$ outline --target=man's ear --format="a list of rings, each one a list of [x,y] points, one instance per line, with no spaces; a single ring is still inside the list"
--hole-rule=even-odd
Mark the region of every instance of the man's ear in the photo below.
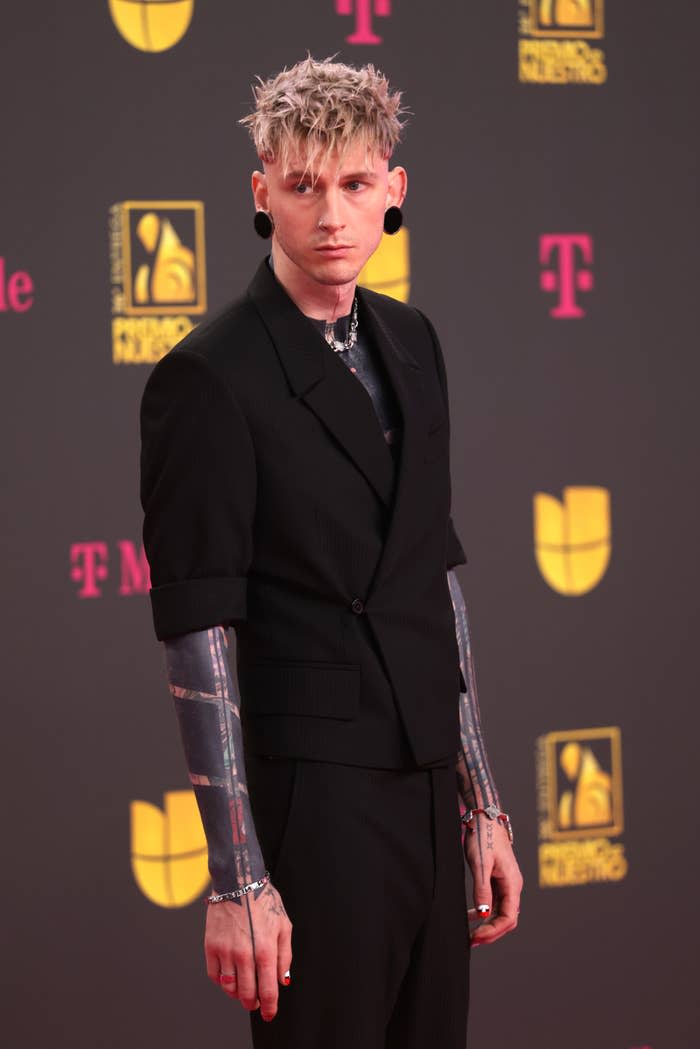
[[[256,209],[269,210],[268,204],[269,204],[267,181],[265,173],[257,170],[254,170],[251,176],[251,186]]]
[[[406,169],[398,165],[388,172],[387,202],[386,206],[394,205],[400,207],[406,197],[408,180]]]

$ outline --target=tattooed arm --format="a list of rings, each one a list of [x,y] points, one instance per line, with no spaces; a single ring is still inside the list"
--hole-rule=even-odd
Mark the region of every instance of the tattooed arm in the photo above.
[[[490,942],[515,928],[523,880],[503,822],[478,814],[473,819],[474,833],[465,832],[464,849],[473,876],[475,908],[470,914],[470,921],[489,916],[493,905],[493,920],[484,922],[472,936],[472,945]],[[490,803],[502,808],[489,763],[482,731],[467,612],[463,594],[455,573],[450,569],[447,575],[454,613],[461,668],[467,690],[459,696],[461,744],[456,766],[456,775],[460,810],[462,814],[471,808],[486,808]],[[478,906],[487,907],[486,911],[477,913]]]
[[[165,639],[164,646],[168,683],[173,698],[187,765],[207,839],[209,866],[215,893],[230,891],[262,877],[266,868],[255,831],[246,782],[239,702],[233,685],[227,657],[228,638],[223,625]],[[209,977],[231,997],[238,998],[248,1011],[260,1006],[263,1019],[271,1019],[277,1011],[278,983],[287,984],[291,955],[291,925],[276,887],[270,881],[233,901],[208,905],[205,940],[205,952]]]
[[[457,763],[457,779],[461,814],[472,808],[485,808],[492,803],[501,808],[499,797],[490,767],[482,734],[468,619],[464,598],[456,574],[450,569],[447,574],[455,617],[455,624],[460,656],[460,665],[466,686],[466,692],[460,694],[460,721],[461,747]]]

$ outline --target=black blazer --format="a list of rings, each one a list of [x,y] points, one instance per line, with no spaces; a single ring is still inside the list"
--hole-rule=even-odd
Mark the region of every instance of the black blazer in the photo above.
[[[153,367],[141,400],[141,494],[144,550],[150,567],[152,612],[157,639],[221,624],[234,625],[245,751],[387,767],[425,765],[455,758],[459,747],[459,691],[463,683],[446,569],[467,561],[450,517],[449,424],[444,360],[433,326],[419,310],[358,286],[358,320],[373,339],[397,395],[404,425],[396,486],[392,458],[368,393],[289,297],[263,259],[247,291],[183,339]]]

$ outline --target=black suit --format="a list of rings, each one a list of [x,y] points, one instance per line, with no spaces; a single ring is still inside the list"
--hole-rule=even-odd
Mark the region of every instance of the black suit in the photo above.
[[[246,751],[384,767],[431,764],[455,756],[459,747],[458,700],[461,679],[454,618],[445,570],[466,560],[450,518],[449,429],[446,380],[441,350],[432,325],[419,311],[380,294],[358,287],[359,323],[369,331],[396,394],[402,414],[403,440],[395,489],[392,458],[368,394],[287,295],[263,259],[247,293],[189,335],[155,366],[145,387],[141,410],[143,538],[151,573],[154,624],[158,639],[222,623],[235,625]]]
[[[358,323],[378,354],[402,415],[402,440],[397,475],[369,394],[294,304],[263,260],[246,294],[184,339],[151,371],[141,407],[143,538],[151,570],[153,623],[159,639],[222,624],[235,625],[247,781],[255,827],[263,855],[294,926],[291,987],[280,989],[279,1013],[270,1024],[251,1012],[254,1045],[261,1049],[464,1049],[468,995],[468,928],[455,768],[459,742],[459,655],[446,570],[466,560],[450,518],[449,429],[446,379],[440,347],[432,325],[418,310],[358,287]]]

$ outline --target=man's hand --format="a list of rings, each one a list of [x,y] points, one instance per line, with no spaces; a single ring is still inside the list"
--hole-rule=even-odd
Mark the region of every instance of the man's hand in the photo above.
[[[466,859],[472,872],[475,907],[468,910],[469,923],[481,922],[471,935],[472,946],[493,942],[517,926],[523,880],[506,828],[500,820],[492,820],[481,813],[473,817],[474,830],[470,831],[465,827],[463,844]],[[477,911],[477,906],[486,904],[490,909],[485,915]]]
[[[251,892],[234,901],[211,904],[207,907],[206,927],[204,944],[208,975],[229,997],[238,999],[250,1012],[259,1006],[263,1020],[272,1020],[277,1012],[279,984],[288,985],[292,956],[291,941],[292,927],[277,889],[269,881],[254,900]]]

